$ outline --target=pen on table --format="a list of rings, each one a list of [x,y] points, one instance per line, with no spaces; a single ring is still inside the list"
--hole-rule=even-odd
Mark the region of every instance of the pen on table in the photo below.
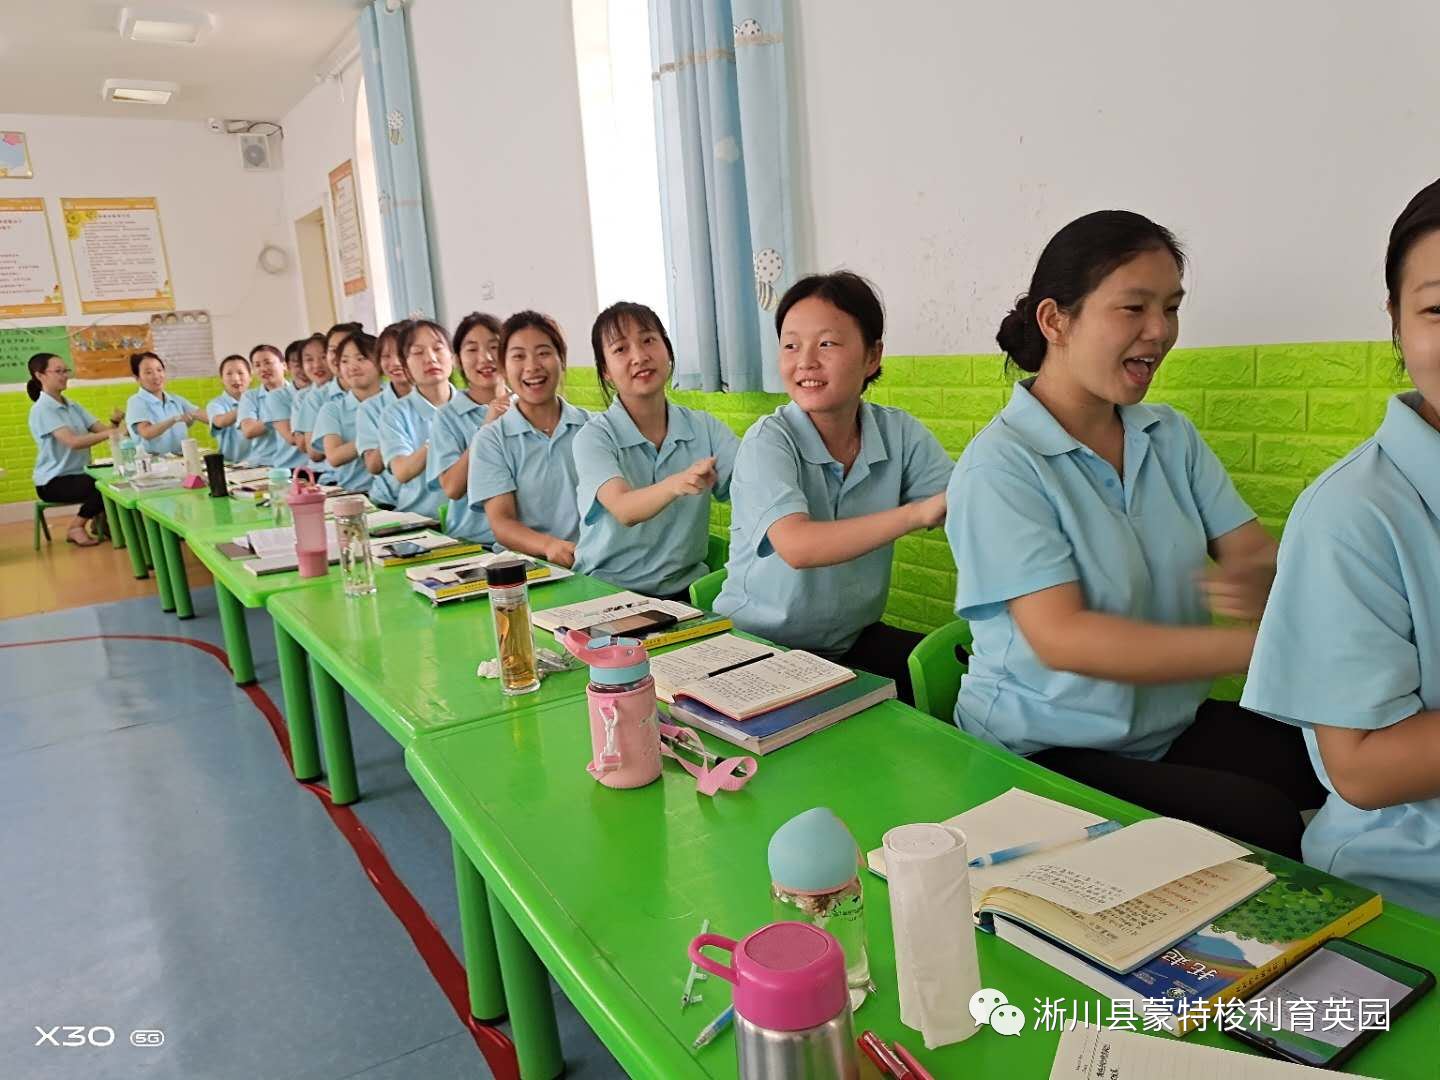
[[[897,1039],[894,1044],[894,1052],[909,1069],[916,1080],[934,1080],[933,1076],[927,1071],[909,1051],[900,1044]]]
[[[1045,852],[1079,841],[1097,838],[1124,827],[1122,823],[1112,820],[1108,820],[1088,827],[1044,840],[1031,842],[995,851],[969,860],[968,867],[977,868],[1007,862],[1029,855]]]
[[[914,1076],[911,1070],[873,1031],[865,1030],[857,1040],[857,1045],[885,1076],[903,1080]]]
[[[709,1043],[733,1021],[734,1011],[733,1005],[726,1007],[718,1016],[702,1029],[692,1044],[692,1048],[698,1050]]]
[[[714,677],[761,661],[769,658],[775,655],[772,651],[753,657],[728,665],[722,667],[709,672],[703,677],[707,678]]]

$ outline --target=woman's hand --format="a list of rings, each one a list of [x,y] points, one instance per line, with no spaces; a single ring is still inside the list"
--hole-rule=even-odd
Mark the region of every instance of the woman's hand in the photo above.
[[[567,568],[572,568],[574,563],[576,544],[573,542],[552,538],[544,546],[543,556],[546,561]]]
[[[1247,622],[1258,622],[1264,611],[1275,575],[1276,567],[1273,553],[1267,551],[1251,555],[1233,557],[1212,568],[1205,574],[1200,583],[1210,609],[1215,615]]]
[[[908,504],[914,515],[915,523],[911,530],[937,528],[944,523],[947,511],[946,493],[942,491],[930,497]]]
[[[702,494],[712,488],[718,480],[715,468],[716,459],[712,456],[697,460],[681,472],[675,474],[663,481],[669,494],[677,498],[690,495]]]
[[[123,424],[125,417],[125,411],[117,407],[110,414],[110,422],[112,426],[119,427]]]
[[[490,404],[488,413],[482,425],[486,426],[500,419],[513,405],[507,389],[496,396]]]

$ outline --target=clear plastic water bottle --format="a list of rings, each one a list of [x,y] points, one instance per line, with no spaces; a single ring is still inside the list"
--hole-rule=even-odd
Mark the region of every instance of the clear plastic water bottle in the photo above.
[[[506,696],[522,695],[538,690],[540,685],[536,663],[527,584],[527,564],[521,559],[508,558],[491,562],[486,568],[488,592],[501,671],[501,689]]]
[[[134,464],[134,474],[136,478],[142,478],[150,475],[152,467],[151,456],[143,441],[135,447]]]
[[[282,467],[273,467],[269,474],[269,497],[271,506],[273,525],[278,528],[290,525],[292,521],[291,513],[285,498],[285,494],[290,482],[290,471]]]
[[[120,441],[119,448],[119,454],[116,465],[122,480],[132,480],[136,474],[136,445],[133,439],[127,436]]]
[[[354,496],[334,500],[331,504],[336,525],[340,570],[345,593],[352,597],[368,596],[376,592],[374,568],[365,513],[367,502],[364,496]]]

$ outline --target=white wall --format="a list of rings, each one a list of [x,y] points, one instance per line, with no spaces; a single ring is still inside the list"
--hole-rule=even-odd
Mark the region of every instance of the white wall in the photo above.
[[[1180,343],[1193,345],[1386,338],[1381,270],[1388,227],[1412,194],[1440,172],[1430,108],[1440,97],[1440,71],[1433,58],[1440,8],[1422,0],[1401,0],[1379,7],[1338,0],[1208,0],[1115,0],[1102,6],[1043,0],[1020,4],[911,0],[883,16],[862,0],[791,0],[791,60],[801,127],[802,192],[809,193],[808,236],[816,268],[850,265],[882,286],[892,319],[887,346],[897,353],[994,351],[993,329],[1027,281],[1041,246],[1066,221],[1096,208],[1133,208],[1176,230],[1193,257]]]
[[[503,316],[531,306],[555,316],[568,337],[572,364],[588,362],[588,330],[597,310],[570,0],[534,0],[475,3],[471,0],[410,0],[409,14],[418,110],[429,185],[428,209],[439,312],[448,325],[473,308]]]
[[[21,130],[27,133],[35,179],[5,182],[4,197],[44,197],[67,302],[67,322],[71,325],[133,321],[132,314],[83,317],[58,199],[62,197],[156,196],[178,308],[201,308],[212,312],[216,355],[246,351],[257,341],[294,337],[302,324],[296,274],[270,275],[258,269],[257,256],[267,242],[294,250],[282,210],[281,173],[243,171],[236,138],[212,134],[199,122],[0,114],[0,128]],[[62,321],[55,316],[10,322],[4,325],[45,325]]]

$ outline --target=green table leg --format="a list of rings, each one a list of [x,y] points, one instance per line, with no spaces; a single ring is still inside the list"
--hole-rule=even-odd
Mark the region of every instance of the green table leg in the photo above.
[[[359,795],[353,752],[343,691],[339,684],[323,666],[310,658],[310,672],[325,759],[325,766],[333,805],[346,805],[358,801]]]
[[[300,781],[314,780],[322,774],[314,718],[311,705],[309,676],[306,652],[283,628],[278,621],[273,621],[294,772],[296,779]]]
[[[144,524],[143,514],[137,509],[131,509],[128,513],[135,522],[134,534],[138,541],[140,550],[147,570],[154,569],[154,556],[149,545],[147,533]]]
[[[488,895],[483,879],[463,849],[452,838],[452,848],[461,923],[464,959],[472,1015],[486,1022],[496,1022],[505,1014],[505,1000],[489,907]]]
[[[171,579],[165,560],[166,553],[159,534],[164,530],[154,520],[147,517],[137,510],[138,515],[143,525],[147,549],[155,575],[162,611],[175,612],[175,603],[171,587]]]
[[[177,617],[182,620],[194,617],[193,605],[189,589],[185,565],[179,540],[175,533],[162,526],[158,526],[164,553],[164,560],[169,573],[171,584],[171,592]]]
[[[139,538],[139,528],[130,511],[116,504],[117,515],[132,565],[135,579],[144,579],[149,575]]]
[[[235,684],[244,686],[253,683],[256,679],[244,609],[234,594],[217,581],[215,587],[224,640]]]
[[[107,527],[113,547],[117,549],[123,549],[127,546],[120,517],[119,509],[113,500],[102,491],[101,495],[106,517]]]
[[[564,1072],[564,1062],[559,1040],[558,1028],[546,970],[500,901],[490,891],[489,904],[513,1038],[522,1080],[553,1080]]]

